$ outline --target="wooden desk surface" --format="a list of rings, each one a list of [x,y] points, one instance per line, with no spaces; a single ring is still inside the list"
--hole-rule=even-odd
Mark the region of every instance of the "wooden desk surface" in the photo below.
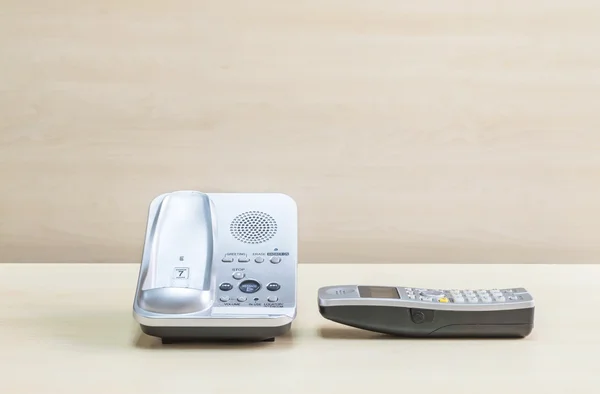
[[[291,333],[271,343],[249,345],[163,346],[158,341],[141,334],[130,312],[138,265],[22,265],[0,265],[0,362],[1,366],[0,393],[170,393],[308,393],[423,392],[504,394],[537,391],[547,394],[600,388],[597,357],[600,352],[598,307],[600,294],[596,289],[600,265],[551,266],[537,265],[301,265],[299,279],[299,312]],[[337,325],[321,318],[316,307],[316,292],[319,286],[352,282],[441,287],[495,287],[524,285],[536,296],[536,326],[531,336],[521,340],[431,340],[393,339]]]

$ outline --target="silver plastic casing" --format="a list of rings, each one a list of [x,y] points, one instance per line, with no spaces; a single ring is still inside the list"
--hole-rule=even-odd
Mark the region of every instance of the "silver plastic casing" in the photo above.
[[[208,339],[239,339],[262,340],[271,339],[288,331],[296,315],[297,305],[297,206],[293,199],[282,193],[204,193],[196,191],[177,191],[158,196],[150,204],[142,258],[133,306],[133,316],[146,334],[171,340]]]

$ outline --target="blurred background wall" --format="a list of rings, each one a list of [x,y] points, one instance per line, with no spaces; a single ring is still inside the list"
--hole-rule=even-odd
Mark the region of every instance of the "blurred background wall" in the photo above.
[[[2,0],[0,16],[0,262],[139,263],[149,202],[162,192],[188,188],[210,192],[284,192],[297,200],[300,217],[300,250],[302,263],[598,263],[600,257],[600,4],[586,0],[485,2],[312,0],[299,2],[222,0],[153,2],[134,0],[96,2],[67,0],[57,2]]]

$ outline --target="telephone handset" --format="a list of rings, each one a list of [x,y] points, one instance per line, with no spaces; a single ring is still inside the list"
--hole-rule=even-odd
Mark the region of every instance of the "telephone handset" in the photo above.
[[[165,342],[202,339],[268,340],[288,332],[296,315],[297,258],[297,210],[295,202],[287,195],[275,193],[205,193],[194,191],[177,191],[157,196],[150,205],[144,247],[133,308],[135,317],[145,334],[161,338]]]

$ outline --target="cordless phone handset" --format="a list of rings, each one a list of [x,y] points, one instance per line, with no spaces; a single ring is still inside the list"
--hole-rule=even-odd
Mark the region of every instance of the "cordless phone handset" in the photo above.
[[[172,193],[164,198],[157,207],[157,213],[150,227],[150,250],[146,275],[141,287],[139,301],[144,310],[160,313],[182,313],[199,312],[209,307],[211,302],[210,285],[210,278],[213,256],[213,233],[211,217],[210,201],[207,196],[201,193]]]
[[[485,289],[473,290],[457,290],[387,286],[344,285],[321,287],[318,292],[318,304],[320,313],[324,318],[342,324],[366,330],[398,336],[429,337],[509,337],[524,338],[532,332],[534,321],[534,300],[530,293],[524,288]]]

